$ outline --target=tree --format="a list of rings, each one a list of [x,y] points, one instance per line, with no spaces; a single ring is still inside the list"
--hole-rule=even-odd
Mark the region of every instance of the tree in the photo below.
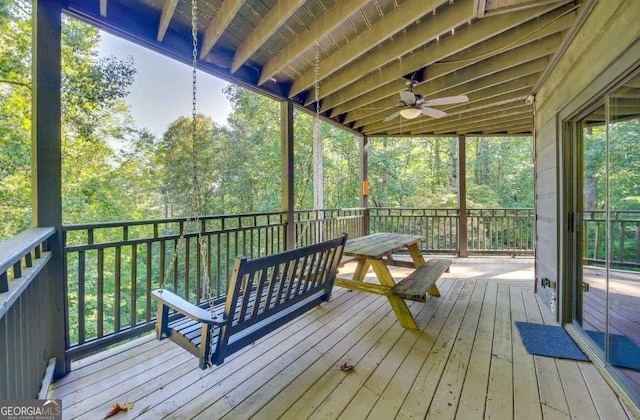
[[[118,193],[114,175],[118,170],[116,155],[108,143],[136,136],[130,125],[129,111],[122,100],[127,94],[135,73],[132,60],[97,59],[97,47],[100,37],[97,29],[70,18],[64,17],[62,31],[62,76],[63,218],[65,222],[104,220],[127,217],[127,196]],[[31,118],[31,15],[30,2],[23,0],[3,0],[0,4],[0,125],[0,197],[4,204],[0,212],[2,223],[0,236],[7,237],[30,226]]]

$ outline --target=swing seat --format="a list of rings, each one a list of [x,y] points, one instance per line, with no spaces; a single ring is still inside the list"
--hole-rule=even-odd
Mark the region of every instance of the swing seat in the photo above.
[[[329,300],[346,240],[346,234],[339,238],[261,258],[251,259],[241,256],[236,257],[234,267],[225,302],[207,309],[192,304],[168,290],[162,289],[152,291],[152,297],[158,301],[158,313],[156,323],[156,335],[159,340],[168,338],[198,357],[200,369],[206,369],[210,364],[221,365],[228,355],[232,354],[321,303]],[[178,320],[169,321],[170,309],[182,315]]]

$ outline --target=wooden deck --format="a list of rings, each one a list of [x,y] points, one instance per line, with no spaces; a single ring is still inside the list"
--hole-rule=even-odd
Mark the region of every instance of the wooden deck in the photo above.
[[[146,337],[76,362],[72,373],[54,384],[50,397],[63,399],[64,418],[103,419],[114,403],[134,403],[133,409],[114,418],[174,419],[253,418],[267,419],[342,418],[352,420],[361,418],[382,419],[401,418],[466,419],[492,418],[547,419],[626,419],[630,416],[591,363],[531,356],[526,353],[513,322],[519,320],[552,324],[551,315],[538,301],[533,292],[533,260],[458,259],[438,283],[442,297],[429,297],[426,304],[411,302],[410,308],[421,331],[411,331],[400,327],[385,297],[335,288],[331,301],[311,311],[229,358],[223,365],[201,372],[195,358],[168,340],[162,342]],[[355,367],[351,372],[340,371],[340,365],[345,362]],[[394,275],[405,276],[407,269],[393,269]]]

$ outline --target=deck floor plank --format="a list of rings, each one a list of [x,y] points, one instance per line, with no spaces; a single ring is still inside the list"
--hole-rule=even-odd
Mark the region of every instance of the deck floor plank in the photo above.
[[[493,339],[493,345],[485,411],[485,418],[498,419],[513,419],[513,367],[512,348],[511,325],[509,284],[499,284],[497,293],[496,310]]]
[[[344,355],[361,341],[370,341],[377,342],[393,324],[392,317],[388,316],[391,309],[384,298],[379,298],[375,301],[380,304],[375,311],[365,315],[352,317],[350,322],[344,324],[342,328],[337,330],[315,344],[310,351],[306,352],[297,360],[287,365],[283,373],[265,380],[255,381],[263,384],[256,388],[249,396],[236,405],[224,418],[235,419],[241,419],[249,412],[256,412],[270,400],[274,389],[280,394],[292,382],[298,378],[306,376],[305,373],[309,373],[315,378],[321,376],[336,365]],[[195,418],[209,419],[214,415],[222,415],[226,414],[221,406],[212,405]],[[244,389],[240,388],[229,394],[227,399],[237,396],[238,400],[247,394]],[[251,388],[255,386],[253,382],[245,384]]]
[[[260,354],[260,348],[254,347],[256,351],[250,360],[240,357],[236,363],[226,363],[212,370],[211,374],[193,382],[186,390],[176,389],[174,395],[169,398],[159,400],[152,410],[147,411],[141,418],[155,419],[163,417],[176,418],[184,418],[188,416],[195,416],[216,402],[222,400],[227,400],[227,395],[247,381],[253,381],[256,374],[266,367],[275,362],[285,366],[293,361],[325,336],[330,334],[334,330],[342,327],[346,320],[338,310],[327,312],[327,319],[315,321],[313,325],[305,327],[296,333],[287,337],[285,341],[266,352]],[[370,305],[381,306],[376,296],[366,296],[363,300],[353,299],[356,303],[348,308],[342,308],[346,317],[353,316],[363,311]]]
[[[570,418],[570,412],[555,359],[535,355],[534,360],[535,364],[543,416],[546,419],[566,419]],[[552,314],[544,308],[538,298],[532,294],[526,294],[524,298],[527,320],[534,323],[557,324],[553,318]]]
[[[474,288],[475,282],[467,281],[463,286],[462,290],[442,329],[438,335],[434,344],[398,413],[397,418],[424,418],[428,411],[430,404],[435,393],[457,335]]]
[[[456,415],[456,419],[467,420],[480,419],[484,418],[493,344],[497,291],[497,282],[488,282],[486,289],[480,319],[476,332],[473,348],[471,352],[469,366],[465,378]]]
[[[402,329],[385,297],[336,288],[332,300],[300,317],[228,358],[223,365],[202,372],[193,356],[167,340],[159,342],[151,337],[142,338],[75,362],[71,373],[54,384],[49,394],[49,398],[63,398],[63,418],[95,419],[104,417],[114,403],[134,403],[134,409],[118,415],[122,419],[256,418],[265,419],[343,418],[349,420],[398,418],[469,419],[498,418],[555,419],[628,419],[629,415],[592,363],[546,358],[527,354],[512,321],[518,320],[554,324],[554,317],[533,293],[531,260],[458,259],[438,283],[442,297],[431,297],[425,304],[413,302],[409,305],[420,331]],[[352,373],[342,372],[339,367],[344,361],[354,366]],[[391,268],[394,277],[406,276],[404,269]]]
[[[464,283],[460,281],[444,280],[452,284],[439,300],[433,299],[426,305],[440,301],[425,327],[421,328],[422,332],[417,338],[408,354],[373,406],[370,412],[365,408],[361,411],[366,411],[370,418],[394,418],[398,412],[411,388],[420,368],[426,359],[457,300]],[[344,417],[353,416],[353,406],[344,413]],[[376,395],[364,395],[364,400],[375,399]],[[369,388],[361,388],[360,392],[366,394]],[[445,290],[443,284],[441,291]]]
[[[521,321],[526,322],[527,318],[524,304],[523,295],[531,293],[532,289],[513,286],[510,289],[511,302],[512,328],[513,364],[515,368],[513,381],[514,383],[514,418],[526,418],[530,420],[542,419],[542,416],[535,365],[533,356],[529,354],[523,344],[515,325],[515,321]]]
[[[354,370],[346,376],[337,366],[325,373],[320,379],[309,378],[306,380],[314,382],[312,386],[306,388],[296,379],[285,391],[280,393],[261,410],[257,413],[256,418],[268,418],[297,419],[309,417],[312,413],[316,416],[322,416],[320,412],[314,412],[319,406],[323,405],[323,411],[333,412],[340,403],[335,400],[348,402],[368,378],[376,367],[383,362],[381,357],[385,357],[391,347],[396,348],[395,344],[399,339],[403,339],[407,336],[415,336],[414,332],[402,329],[396,322],[393,326],[397,331],[391,332],[391,339],[384,337],[374,344],[373,354],[361,354],[354,353],[345,355],[344,361],[354,366]],[[415,319],[418,326],[423,326],[432,317],[433,313],[442,300],[438,299],[430,299],[426,305],[415,304],[410,306],[411,312],[419,311],[415,315]],[[443,293],[447,293],[450,287],[450,283],[443,287]],[[402,338],[393,333],[395,332],[402,334]],[[356,349],[362,349],[361,345]]]
[[[465,313],[464,318],[437,389],[427,415],[427,419],[439,420],[454,419],[456,412],[469,363],[472,348],[480,317],[483,299],[486,289],[486,279],[479,279],[474,282],[474,288],[472,296]]]
[[[423,334],[423,330],[435,312],[441,305],[426,305],[415,303],[412,307],[416,307],[424,309],[415,318],[420,331],[410,330],[404,330],[401,337],[367,377],[357,378],[348,378],[336,388],[323,404],[313,413],[312,418],[335,418],[343,411],[345,416],[350,416],[350,410],[355,409],[359,416],[366,416],[391,379],[396,373],[412,349]],[[429,298],[429,302],[442,304],[444,300],[440,298]],[[358,395],[360,389],[367,389],[369,392],[362,396]],[[443,289],[443,294],[447,294],[449,290],[447,284]]]

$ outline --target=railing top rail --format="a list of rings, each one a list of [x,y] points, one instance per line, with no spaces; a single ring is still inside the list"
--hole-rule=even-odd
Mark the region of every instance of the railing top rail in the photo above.
[[[196,218],[180,217],[174,218],[148,219],[129,221],[95,222],[90,223],[68,224],[63,225],[63,231],[69,231],[91,229],[109,228],[116,227],[133,226],[170,223],[178,223],[190,221],[194,222]],[[200,216],[197,218],[201,221],[244,218],[243,217],[275,216],[287,214],[286,212],[280,211],[271,211],[273,212],[250,213],[211,215]]]
[[[368,210],[458,210],[458,207],[369,207]],[[533,207],[500,207],[482,208],[470,207],[466,210],[498,210],[502,211],[507,210],[522,210],[524,211],[529,210],[533,210]]]
[[[51,227],[44,227],[40,228],[33,228],[22,232],[4,241],[0,242],[0,273],[4,273],[11,267],[18,262],[37,245],[45,241],[55,233],[55,228]]]
[[[352,207],[350,208],[333,208],[311,209],[302,209],[294,210],[294,213],[315,212],[339,211],[362,211],[368,209],[364,207]]]

